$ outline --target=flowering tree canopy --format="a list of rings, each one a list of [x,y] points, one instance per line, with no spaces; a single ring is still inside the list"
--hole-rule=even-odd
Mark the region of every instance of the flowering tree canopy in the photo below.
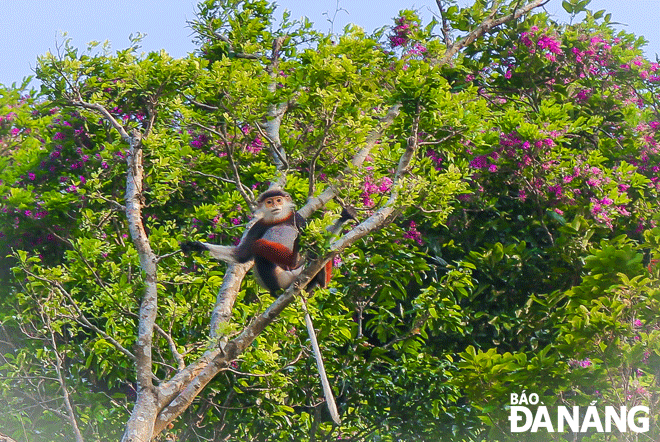
[[[138,39],[124,51],[94,44],[82,51],[64,41],[57,51],[40,57],[36,72],[42,91],[0,88],[0,303],[0,409],[0,430],[18,441],[123,440],[514,440],[507,417],[511,394],[534,391],[547,406],[645,406],[658,416],[660,363],[659,218],[660,155],[659,66],[641,54],[642,39],[614,29],[606,11],[586,11],[587,0],[562,2],[569,13],[586,17],[572,25],[557,24],[542,8],[544,1],[478,1],[468,8],[437,0],[437,19],[424,24],[414,11],[403,10],[394,22],[370,35],[351,25],[339,35],[319,34],[308,22],[275,16],[275,6],[264,0],[204,0],[191,24],[199,52],[177,60],[164,52],[140,53]],[[249,222],[259,193],[276,184],[291,193],[307,223],[302,240],[309,263],[297,282],[276,297],[262,292],[248,274],[251,264],[225,265],[202,255],[184,257],[178,243],[189,240],[236,245]],[[301,295],[312,314],[343,423],[336,425],[328,417],[303,323]],[[329,259],[336,267],[331,287],[308,294],[301,289]],[[346,204],[357,208],[358,220],[333,237],[326,230]],[[651,441],[660,437],[660,425],[653,419],[646,435]],[[612,435],[591,433],[588,440],[605,440]]]

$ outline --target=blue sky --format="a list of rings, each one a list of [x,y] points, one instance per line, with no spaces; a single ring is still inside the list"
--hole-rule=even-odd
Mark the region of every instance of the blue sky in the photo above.
[[[113,49],[118,50],[129,46],[129,35],[140,32],[146,35],[142,44],[143,50],[148,51],[164,49],[174,57],[183,57],[194,49],[191,39],[191,31],[186,22],[195,18],[196,0],[0,0],[0,83],[9,85],[31,75],[38,56],[56,49],[56,43],[63,41],[62,32],[66,32],[74,46],[84,49],[89,41],[110,41]],[[428,18],[436,11],[435,0],[277,0],[280,10],[288,9],[295,19],[306,15],[322,31],[339,31],[348,23],[355,23],[369,31],[389,23],[399,10],[407,8],[418,9],[422,15]],[[590,8],[594,10],[604,9],[612,13],[613,20],[622,23],[624,29],[646,38],[650,42],[646,49],[647,58],[655,59],[655,54],[660,54],[660,0],[592,0]],[[545,9],[560,20],[567,21],[568,17],[561,8],[561,0],[551,0]],[[460,0],[465,3],[471,0]]]

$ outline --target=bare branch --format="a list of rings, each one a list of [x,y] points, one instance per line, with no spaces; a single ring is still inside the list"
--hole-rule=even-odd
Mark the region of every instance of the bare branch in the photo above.
[[[314,192],[315,186],[315,175],[316,163],[321,154],[326,146],[326,142],[329,134],[330,128],[334,122],[334,119],[339,105],[335,105],[331,112],[329,116],[325,118],[324,132],[322,136],[317,145],[317,149],[310,162],[309,171],[309,175],[308,198],[312,197]]]
[[[284,115],[290,106],[289,102],[270,105],[264,122],[260,123],[257,127],[261,134],[268,142],[276,169],[281,172],[286,171],[289,167],[286,151],[282,147],[279,131],[280,131],[281,123]]]
[[[74,106],[94,111],[104,117],[117,131],[125,142],[129,144],[129,145],[133,143],[133,137],[130,136],[122,124],[116,119],[112,115],[105,107],[99,104],[95,103],[85,102],[80,95],[79,91],[75,91],[78,97],[77,99],[70,102]]]
[[[250,189],[247,186],[243,185],[240,179],[240,175],[236,164],[233,157],[233,149],[232,149],[226,133],[222,132],[222,133],[214,129],[196,122],[193,122],[193,124],[219,137],[225,146],[228,160],[234,176],[234,182],[236,185],[237,189],[252,212],[256,206],[254,195]],[[204,175],[199,173],[197,174]]]
[[[262,377],[262,378],[274,376],[275,374],[279,373],[298,362],[305,354],[307,350],[303,349],[299,353],[295,358],[278,369],[273,372],[260,374],[243,372],[231,368],[227,368],[227,371],[243,376],[250,377]]]
[[[190,96],[184,95],[185,98],[191,103],[196,106],[208,111],[216,111],[220,110],[220,108],[216,106],[209,105],[205,103],[198,101]]]
[[[450,30],[448,21],[445,15],[443,0],[435,0],[438,7],[441,18],[442,23],[442,27],[443,39],[446,46],[449,47],[452,45]]]
[[[68,317],[83,326],[93,331],[113,345],[118,351],[127,356],[131,360],[135,361],[135,357],[132,353],[104,331],[100,329],[90,322],[84,314],[73,297],[64,287],[59,281],[51,280],[43,277],[32,272],[25,268],[22,270],[32,277],[54,287],[54,288],[68,300],[69,304],[76,312],[76,316],[72,315]]]
[[[75,416],[74,409],[72,404],[64,374],[63,375],[64,365],[63,358],[59,351],[55,337],[55,332],[52,327],[50,317],[48,313],[44,311],[43,306],[40,305],[40,312],[44,326],[48,329],[50,343],[55,357],[54,367],[57,375],[58,382],[62,391],[65,407],[67,411],[65,417],[71,427],[77,442],[84,442],[82,435]]]
[[[176,344],[169,333],[164,330],[157,324],[154,325],[156,331],[167,340],[169,346],[173,356],[177,363],[177,369],[181,370],[185,368],[185,364],[184,360],[182,356],[178,351],[176,347]]]

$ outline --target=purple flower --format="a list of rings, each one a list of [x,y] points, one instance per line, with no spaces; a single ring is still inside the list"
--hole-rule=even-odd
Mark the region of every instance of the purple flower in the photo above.
[[[486,155],[482,155],[475,157],[469,164],[470,167],[478,169],[483,169],[487,167],[488,165],[488,156]]]
[[[382,192],[386,192],[390,190],[393,183],[392,179],[388,177],[384,177],[381,182],[381,183],[378,188],[378,191]]]
[[[404,233],[403,237],[407,239],[412,239],[418,243],[420,245],[424,244],[423,243],[422,237],[420,232],[416,229],[416,223],[412,220],[409,225],[409,230]]]
[[[557,184],[557,185],[548,187],[548,192],[555,195],[558,199],[559,198],[561,197],[563,193],[561,185]]]
[[[254,154],[258,153],[263,149],[264,145],[263,141],[262,140],[258,135],[250,144],[247,148],[247,152]]]

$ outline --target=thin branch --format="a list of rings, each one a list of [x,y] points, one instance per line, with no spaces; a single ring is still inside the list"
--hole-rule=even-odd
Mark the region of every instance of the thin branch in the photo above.
[[[177,369],[181,370],[185,368],[185,363],[182,355],[177,350],[176,344],[170,334],[161,328],[158,324],[154,324],[155,330],[164,337],[167,341],[171,352],[173,356],[177,363]]]
[[[370,134],[367,138],[364,146],[353,158],[350,166],[346,167],[344,172],[349,175],[356,169],[360,168],[368,156],[371,151],[378,143],[387,129],[394,121],[399,114],[401,106],[400,104],[394,104],[388,111],[384,117],[380,119],[380,124]],[[325,205],[339,194],[342,180],[329,186],[318,197],[309,198],[307,202],[298,212],[304,218],[308,218],[312,213]]]
[[[509,21],[517,19],[534,9],[542,6],[548,3],[551,0],[536,0],[519,9],[516,8],[511,14],[495,19],[493,18],[495,11],[475,29],[462,39],[456,42],[450,47],[447,50],[442,58],[438,62],[439,65],[445,64],[461,50],[470,45],[492,28],[503,24]]]
[[[115,210],[121,211],[124,212],[126,208],[125,207],[125,206],[116,201],[110,199],[105,197],[99,192],[97,193],[91,194],[92,198],[97,198],[102,200],[108,203],[113,206],[114,206]]]
[[[241,372],[230,367],[226,368],[226,370],[239,375],[249,377],[260,377],[264,378],[273,376],[285,370],[286,368],[291,366],[298,362],[305,354],[307,350],[303,349],[299,353],[295,358],[280,368],[273,372],[260,374],[253,373]]]
[[[208,111],[216,111],[220,110],[220,108],[216,106],[209,105],[205,103],[200,102],[191,97],[184,94],[184,97],[191,103],[196,106]]]
[[[132,353],[104,331],[92,324],[86,317],[71,294],[65,289],[59,281],[50,280],[34,273],[24,268],[23,270],[32,277],[55,287],[69,302],[70,306],[75,310],[77,316],[68,316],[79,324],[92,330],[109,342],[119,351],[135,362],[136,358]]]
[[[94,103],[85,102],[79,92],[76,89],[77,100],[71,100],[71,105],[94,111],[102,115],[117,131],[125,142],[129,144],[133,144],[133,137],[130,136],[122,124],[116,119],[112,115],[104,106]]]
[[[339,105],[335,105],[330,114],[330,116],[325,118],[324,132],[322,136],[317,145],[317,149],[311,160],[309,168],[309,175],[308,198],[312,197],[314,193],[315,185],[315,175],[316,163],[320,155],[323,152],[329,133],[330,128],[332,125]]]
[[[442,30],[443,38],[444,42],[447,47],[451,47],[452,43],[450,31],[449,23],[445,15],[443,0],[436,0],[436,4],[438,8],[441,17],[442,25]]]
[[[163,260],[170,257],[171,257],[183,252],[180,250],[176,250],[176,251],[164,254],[157,257],[157,263],[159,263]]]
[[[263,58],[263,56],[258,54],[251,54],[234,51],[234,46],[230,39],[220,34],[214,33],[212,35],[216,38],[224,42],[228,45],[228,51],[233,57],[242,59],[259,60]]]
[[[58,349],[55,337],[55,332],[52,327],[49,315],[43,310],[43,306],[40,306],[40,313],[42,317],[42,321],[47,329],[50,336],[50,343],[55,356],[55,361],[54,366],[57,376],[59,384],[63,393],[63,399],[67,412],[65,416],[69,423],[73,431],[76,441],[77,442],[84,442],[82,435],[75,416],[74,410],[68,390],[64,374],[62,372],[64,368],[63,358]]]
[[[192,124],[215,135],[220,138],[225,146],[228,160],[233,174],[237,189],[252,212],[256,206],[254,195],[250,189],[247,186],[243,185],[240,179],[240,175],[236,164],[233,157],[233,151],[228,140],[228,137],[226,133],[222,133],[212,128],[193,121]]]

